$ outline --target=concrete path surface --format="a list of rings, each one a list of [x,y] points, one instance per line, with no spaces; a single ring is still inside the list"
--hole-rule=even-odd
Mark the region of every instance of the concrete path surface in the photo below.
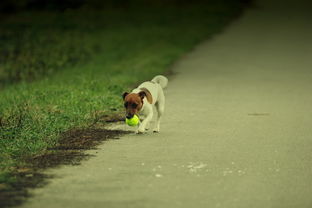
[[[258,6],[247,11],[244,16],[231,25],[222,33],[202,44],[179,61],[173,69],[177,74],[171,78],[166,93],[167,98],[166,111],[159,134],[133,135],[124,136],[119,140],[105,142],[98,151],[90,151],[96,156],[78,166],[67,166],[49,171],[57,176],[45,187],[33,190],[34,196],[22,206],[29,208],[51,208],[64,207],[68,208],[105,207],[152,207],[168,208],[181,207],[234,207],[241,208],[296,207],[305,208],[312,207],[312,34],[312,9],[305,0],[289,1],[276,1],[262,0],[257,3]]]

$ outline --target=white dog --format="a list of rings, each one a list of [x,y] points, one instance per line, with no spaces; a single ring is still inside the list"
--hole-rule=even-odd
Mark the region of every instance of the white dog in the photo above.
[[[130,93],[126,92],[123,94],[124,104],[126,111],[126,116],[129,120],[135,115],[139,115],[144,117],[143,121],[139,125],[137,133],[143,133],[149,128],[149,124],[153,117],[153,106],[155,106],[157,111],[156,124],[152,132],[159,132],[160,128],[160,119],[164,112],[165,104],[165,98],[163,90],[168,84],[168,79],[161,75],[159,75],[154,77],[151,81],[144,82],[136,88]]]

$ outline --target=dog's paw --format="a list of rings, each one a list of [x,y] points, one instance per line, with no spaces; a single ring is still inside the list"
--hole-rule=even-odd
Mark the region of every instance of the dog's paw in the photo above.
[[[144,134],[146,132],[145,129],[138,129],[136,132],[136,134]]]
[[[149,131],[150,127],[149,123],[148,125],[145,126],[145,131]]]
[[[153,133],[159,133],[159,129],[155,129],[154,128]]]

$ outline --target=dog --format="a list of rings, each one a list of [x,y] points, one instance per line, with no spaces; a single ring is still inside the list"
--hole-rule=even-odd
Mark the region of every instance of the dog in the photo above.
[[[138,134],[146,132],[149,128],[150,123],[153,117],[153,108],[155,107],[157,112],[156,123],[155,127],[152,131],[156,133],[160,131],[160,120],[164,112],[165,108],[165,98],[163,89],[168,85],[168,80],[165,76],[157,75],[150,81],[144,82],[134,89],[129,93],[127,92],[123,93],[124,106],[126,110],[126,118],[131,119],[135,115],[139,115],[141,118],[144,117],[140,123],[136,132]]]

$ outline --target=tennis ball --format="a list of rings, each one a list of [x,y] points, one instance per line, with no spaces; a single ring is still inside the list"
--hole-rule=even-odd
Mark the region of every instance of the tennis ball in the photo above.
[[[135,115],[130,119],[126,118],[126,123],[130,126],[134,126],[138,125],[139,121],[140,121],[137,115]]]

